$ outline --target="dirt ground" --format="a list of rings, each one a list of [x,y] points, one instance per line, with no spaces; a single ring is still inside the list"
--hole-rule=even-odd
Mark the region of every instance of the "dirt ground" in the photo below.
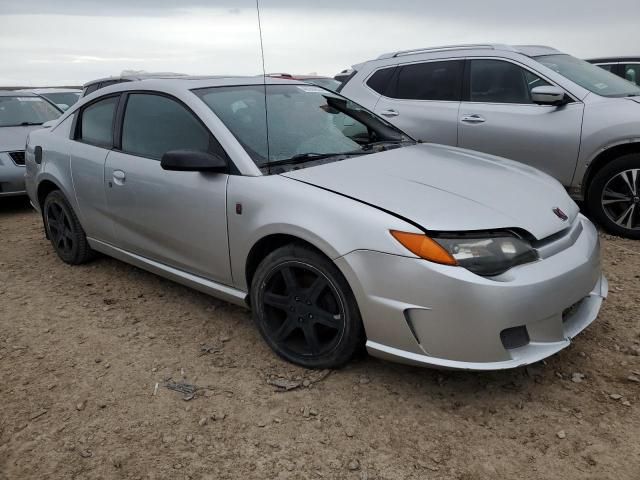
[[[640,243],[602,235],[604,266],[610,282],[610,295],[598,320],[561,353],[532,367],[497,373],[442,372],[403,366],[365,357],[336,372],[310,372],[277,359],[259,337],[248,312],[104,256],[80,268],[62,264],[44,237],[40,219],[23,200],[0,201],[0,479],[287,479],[607,479],[640,479]],[[203,386],[192,400],[162,386],[166,380]],[[291,391],[277,392],[271,383],[280,377],[303,385]]]

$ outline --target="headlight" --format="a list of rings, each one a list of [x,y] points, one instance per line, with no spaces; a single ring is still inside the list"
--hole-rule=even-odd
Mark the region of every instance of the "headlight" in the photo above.
[[[479,275],[486,276],[493,276],[498,275],[517,265],[534,261],[538,259],[537,253],[527,241],[517,237],[509,232],[501,232],[462,234],[442,234],[430,239],[427,235],[393,231],[392,235],[403,245],[419,257],[441,264],[461,266]]]

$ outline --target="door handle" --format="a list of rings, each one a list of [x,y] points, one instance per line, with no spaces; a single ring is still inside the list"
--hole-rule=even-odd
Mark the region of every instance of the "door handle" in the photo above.
[[[468,115],[464,115],[461,119],[462,122],[473,124],[478,124],[483,123],[487,120],[485,118],[477,114],[472,114]]]
[[[394,117],[399,116],[399,112],[395,110],[391,109],[390,109],[380,112],[381,115],[387,117]]]
[[[112,174],[113,176],[114,183],[117,185],[123,185],[126,179],[126,175],[124,171],[118,170],[114,170]]]

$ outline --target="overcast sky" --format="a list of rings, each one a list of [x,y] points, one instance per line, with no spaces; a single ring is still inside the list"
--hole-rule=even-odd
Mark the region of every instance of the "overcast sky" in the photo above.
[[[533,2],[498,0],[419,1],[413,0],[260,0],[266,66],[267,72],[318,73],[332,76],[342,69],[387,51],[435,45],[482,42],[550,45],[580,57],[640,54],[637,38],[640,0],[540,0]],[[0,0],[0,85],[45,85],[80,84],[96,78],[118,74],[124,70],[169,71],[196,74],[256,74],[262,71],[257,16],[254,0]]]

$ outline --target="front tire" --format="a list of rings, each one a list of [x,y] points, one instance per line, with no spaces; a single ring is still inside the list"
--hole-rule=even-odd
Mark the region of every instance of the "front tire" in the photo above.
[[[251,290],[251,302],[254,320],[265,341],[278,355],[291,362],[307,368],[337,368],[348,362],[363,344],[364,332],[356,301],[346,280],[336,266],[327,258],[316,251],[304,246],[292,244],[281,247],[267,255],[258,267],[252,281]]]
[[[86,262],[92,258],[93,253],[88,244],[85,233],[75,213],[62,192],[58,190],[54,190],[46,196],[43,206],[43,217],[45,229],[54,249],[61,260],[68,264],[75,265],[81,264]]]
[[[592,181],[587,194],[588,209],[596,221],[609,232],[616,235],[633,239],[640,239],[640,154],[629,154],[620,157],[609,163],[596,173]]]

